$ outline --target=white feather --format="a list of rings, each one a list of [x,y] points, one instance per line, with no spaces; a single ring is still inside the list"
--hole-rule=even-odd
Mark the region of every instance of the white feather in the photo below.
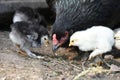
[[[89,59],[91,59],[91,58],[101,54],[105,53],[109,51],[111,51],[112,47],[114,44],[114,32],[110,29],[106,27],[100,26],[94,26],[86,30],[76,32],[70,37],[70,41],[75,40],[76,40],[78,41],[74,41],[73,47],[74,46],[78,46],[80,50],[85,51],[89,51],[93,50],[94,51],[90,54]]]

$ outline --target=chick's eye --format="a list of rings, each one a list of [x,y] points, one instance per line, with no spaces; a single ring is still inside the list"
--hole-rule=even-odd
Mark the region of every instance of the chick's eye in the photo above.
[[[45,37],[44,40],[47,40]]]
[[[73,42],[74,42],[74,40],[70,41]]]

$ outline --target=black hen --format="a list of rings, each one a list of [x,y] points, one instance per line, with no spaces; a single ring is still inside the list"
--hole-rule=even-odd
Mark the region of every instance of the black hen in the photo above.
[[[54,51],[57,50],[58,47],[66,47],[68,46],[69,38],[73,32],[75,32],[79,30],[83,30],[92,26],[99,25],[107,26],[111,28],[112,29],[116,28],[120,22],[120,0],[47,0],[48,5],[53,8],[56,14],[56,19],[53,25],[52,30],[53,45],[53,49]]]

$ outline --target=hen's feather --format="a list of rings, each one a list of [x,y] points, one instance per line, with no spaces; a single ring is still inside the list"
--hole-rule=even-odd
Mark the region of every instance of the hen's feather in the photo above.
[[[73,31],[74,32],[79,30],[83,30],[88,28],[92,26],[99,25],[108,26],[108,27],[113,29],[117,27],[120,22],[120,13],[119,15],[120,11],[120,0],[47,0],[48,3],[52,5],[52,7],[54,7],[56,14],[56,19],[54,25],[53,23],[52,34],[56,34],[57,35],[57,39],[60,40],[63,35],[64,37],[64,31],[68,31],[70,32],[70,36],[71,35]],[[71,31],[72,29],[72,32]]]

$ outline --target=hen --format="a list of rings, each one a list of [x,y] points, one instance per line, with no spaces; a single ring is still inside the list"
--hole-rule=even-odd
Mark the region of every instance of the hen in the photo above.
[[[49,6],[53,9],[56,14],[56,18],[52,28],[53,50],[54,51],[56,50],[60,47],[68,47],[69,40],[71,35],[75,32],[77,31],[84,30],[91,27],[92,26],[99,26],[97,25],[107,26],[112,29],[114,29],[118,27],[120,22],[120,0],[46,0]]]

